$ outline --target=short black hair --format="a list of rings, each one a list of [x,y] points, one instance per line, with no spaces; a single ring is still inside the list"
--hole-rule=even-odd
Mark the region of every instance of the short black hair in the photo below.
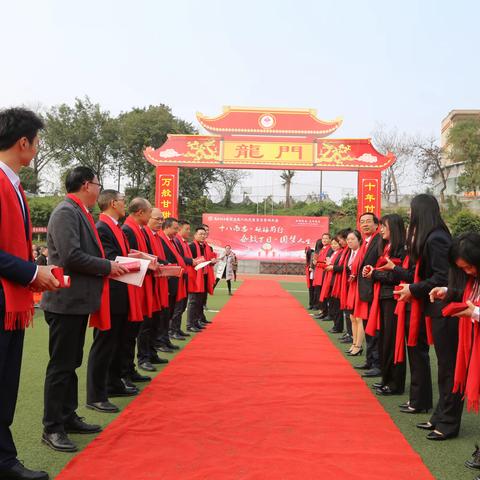
[[[327,235],[330,239],[331,237],[330,233],[326,232],[322,234],[322,237],[326,235],[326,237]]]
[[[379,220],[377,216],[373,213],[369,212],[363,212],[363,213],[359,215],[359,220],[364,216],[368,215],[372,216],[374,224],[379,225]]]
[[[31,143],[37,135],[39,130],[44,129],[44,122],[39,116],[32,111],[24,108],[11,108],[9,109],[4,109],[0,111],[0,151],[4,151],[10,148],[21,138],[26,137]]]
[[[205,227],[203,226],[204,225],[200,226],[195,229],[195,233],[196,233],[201,230],[205,231]]]
[[[173,217],[167,217],[164,221],[162,225],[162,229],[165,230],[165,229],[171,227],[176,221],[178,224],[178,219],[177,219]]]
[[[117,200],[119,193],[118,191],[111,189],[106,189],[101,192],[98,198],[97,202],[99,207],[102,212],[108,209],[112,201]]]
[[[202,225],[199,226],[202,227],[204,230],[210,227],[206,224],[202,224]]]
[[[180,227],[184,226],[185,225],[190,225],[190,222],[186,220],[179,220],[178,222]]]
[[[93,181],[95,177],[94,171],[88,167],[84,166],[78,166],[68,172],[65,179],[65,185],[67,193],[74,193],[79,191],[84,183],[89,181]]]

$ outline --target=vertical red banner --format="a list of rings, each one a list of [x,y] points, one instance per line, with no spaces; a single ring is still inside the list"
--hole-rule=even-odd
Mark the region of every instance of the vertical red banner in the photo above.
[[[156,167],[156,192],[155,203],[156,207],[160,209],[164,218],[173,217],[178,218],[178,200],[179,168],[177,167],[164,166],[160,167]]]
[[[371,171],[358,171],[358,214],[360,215],[365,212],[374,214],[380,218],[381,214],[381,171],[377,170]]]

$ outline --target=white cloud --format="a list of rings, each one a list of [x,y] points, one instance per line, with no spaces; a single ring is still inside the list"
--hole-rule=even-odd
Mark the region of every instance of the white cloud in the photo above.
[[[358,158],[358,162],[359,161],[367,163],[377,163],[378,159],[377,157],[371,154],[365,153]]]
[[[175,150],[171,148],[164,151],[160,152],[159,156],[163,158],[172,158],[181,156],[182,155]]]

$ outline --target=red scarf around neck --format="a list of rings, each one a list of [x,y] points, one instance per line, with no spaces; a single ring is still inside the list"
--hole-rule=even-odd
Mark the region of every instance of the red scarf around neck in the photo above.
[[[172,239],[170,239],[162,229],[158,233],[159,237],[164,241],[167,247],[174,255],[176,259],[178,265],[182,267],[185,272],[186,270],[186,264],[183,258],[178,251]],[[178,279],[178,286],[176,300],[177,302],[185,298],[186,298],[187,294],[184,275],[183,277],[183,273]]]
[[[103,279],[103,285],[101,297],[101,301],[99,310],[91,314],[89,325],[100,330],[108,330],[111,328],[110,309],[109,280],[107,275]],[[101,254],[101,258],[105,259],[104,249],[98,234],[93,217],[78,197],[73,194],[68,194],[65,196],[81,208],[80,209],[85,216],[91,227],[95,237],[97,245]]]
[[[479,408],[480,388],[480,331],[478,322],[472,322],[472,317],[461,317],[459,320],[459,336],[455,370],[454,383],[453,392],[458,392],[463,393],[467,401],[467,409],[478,412]],[[472,300],[471,298],[474,282],[473,278],[469,278],[463,296],[463,301]],[[474,305],[479,306],[480,302],[474,300]]]
[[[213,295],[213,285],[215,280],[212,269],[208,269],[207,267],[195,271],[196,273],[195,279],[191,286],[189,284],[189,289],[195,293],[201,293],[205,292],[205,275],[207,275],[207,292]],[[194,240],[194,244],[196,248],[197,254],[196,258],[201,257],[202,253],[200,245],[198,241]],[[209,255],[207,252],[206,243],[204,243],[205,248],[205,252],[203,255],[206,261]]]
[[[397,318],[397,325],[394,363],[401,363],[405,361],[405,334],[406,312],[406,301],[398,301],[395,311]],[[417,345],[418,338],[422,319],[422,304],[421,300],[411,296],[409,303],[411,304],[409,333],[407,341],[408,346],[413,347]],[[428,345],[433,345],[433,338],[431,321],[431,317],[425,317],[427,340]],[[414,280],[414,284],[421,280],[419,275],[420,263],[418,260],[415,265]],[[409,256],[406,256],[403,263],[402,268],[407,269],[410,263]],[[407,282],[400,282],[400,285],[405,285]]]
[[[330,249],[330,245],[327,245],[322,247],[322,248],[318,254],[314,272],[313,286],[321,286],[322,284],[326,258],[328,253]]]
[[[142,288],[143,293],[142,298],[142,312],[144,317],[151,318],[153,313],[153,282],[151,274],[147,271]],[[145,253],[149,253],[145,238],[140,227],[131,216],[128,216],[124,223],[126,225],[133,231],[138,246],[138,250]]]
[[[333,274],[334,274],[333,269],[331,270],[327,271],[324,278],[320,295],[320,301],[322,302],[330,296],[331,291]],[[342,253],[342,249],[339,249],[334,252],[330,258],[330,265],[333,266],[336,260]]]
[[[16,191],[5,173],[0,168],[0,249],[25,261],[32,261],[31,224],[29,207],[21,185],[19,187],[26,210],[29,234],[27,239],[23,214]],[[33,297],[33,292],[26,287],[1,277],[0,280],[4,291],[5,303],[4,330],[24,329],[32,323],[34,314]]]
[[[375,336],[376,332],[380,330],[381,323],[380,320],[380,295],[382,283],[379,281],[374,282],[373,297],[372,303],[370,309],[367,326],[365,330],[366,333],[371,336]],[[387,244],[384,249],[383,253],[378,259],[374,268],[379,268],[387,263],[386,259],[390,256],[390,244]],[[399,258],[395,258],[391,257],[392,262],[396,265],[400,265],[401,261]]]
[[[333,297],[341,299],[342,283],[342,277],[344,276],[345,268],[349,252],[349,247],[344,247],[341,251],[341,256],[337,266],[343,267],[341,273],[334,273],[335,277],[334,276],[334,281],[332,289],[332,295]],[[345,278],[346,280],[346,275]]]
[[[152,281],[154,289],[153,302],[153,311],[159,311],[170,306],[168,298],[169,293],[167,277],[154,277]],[[164,250],[157,231],[155,235],[148,226],[143,229],[148,238],[154,255],[161,260],[166,261],[165,251]]]
[[[141,307],[142,297],[142,288],[128,284],[128,290],[129,308],[128,321],[135,322],[143,321],[143,316]],[[120,226],[113,221],[111,217],[102,213],[99,216],[99,220],[106,224],[112,232],[120,247],[123,256],[128,256],[129,249],[128,242]]]
[[[197,271],[195,269],[192,265],[186,265],[186,272],[188,276],[188,291],[191,291],[191,286],[195,284],[197,275]],[[178,233],[176,238],[177,238],[183,248],[185,257],[193,260],[193,255],[189,245],[187,241]]]

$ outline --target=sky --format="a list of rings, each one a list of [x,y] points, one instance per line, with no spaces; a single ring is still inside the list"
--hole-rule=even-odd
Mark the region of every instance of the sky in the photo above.
[[[197,125],[196,111],[212,117],[218,115],[224,105],[270,107],[315,108],[319,118],[329,120],[341,116],[345,121],[334,137],[369,137],[378,124],[412,134],[439,137],[441,120],[453,109],[480,108],[480,65],[478,61],[480,1],[404,0],[400,2],[369,0],[310,0],[174,1],[152,0],[104,0],[73,2],[53,0],[2,1],[0,7],[0,43],[2,47],[0,70],[0,108],[20,104],[49,106],[87,95],[114,115],[132,108],[162,103],[171,107],[174,114]],[[279,172],[253,172],[245,183],[259,199],[265,193],[283,196]],[[355,173],[340,174],[324,173],[323,188],[335,199],[355,189]],[[294,179],[292,194],[300,196],[320,190],[318,173],[299,172]]]

